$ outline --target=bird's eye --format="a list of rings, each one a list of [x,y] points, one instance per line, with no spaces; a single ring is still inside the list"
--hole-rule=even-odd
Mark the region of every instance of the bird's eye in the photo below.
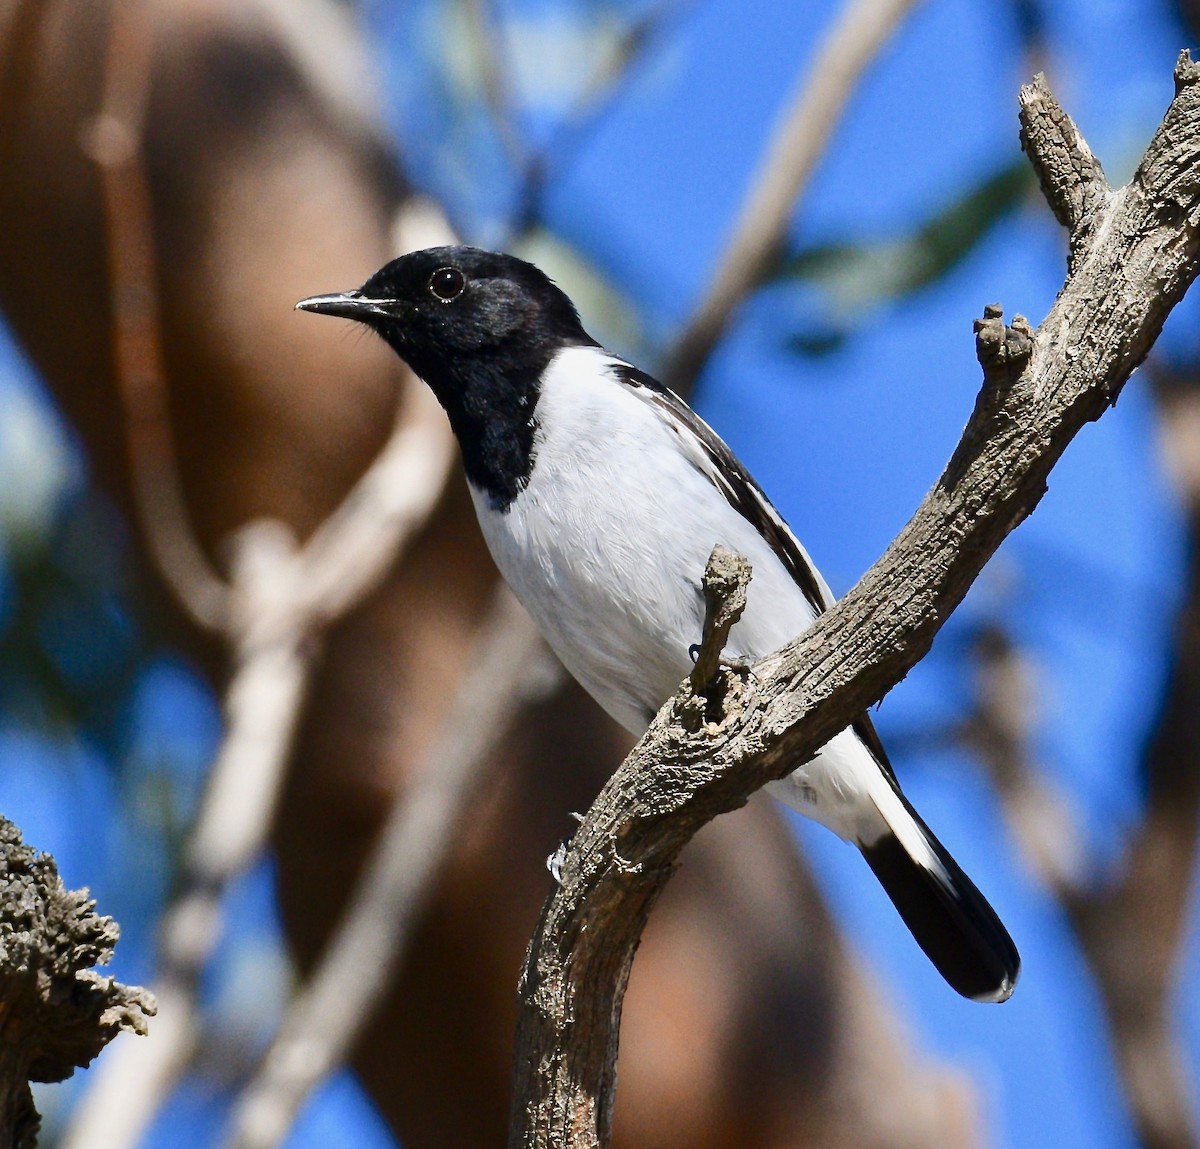
[[[428,286],[431,293],[439,300],[443,302],[450,302],[457,298],[464,290],[466,285],[466,278],[461,271],[453,267],[442,267],[435,271],[430,278]]]

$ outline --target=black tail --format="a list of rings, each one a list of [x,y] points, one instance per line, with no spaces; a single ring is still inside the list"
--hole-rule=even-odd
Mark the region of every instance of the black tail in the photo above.
[[[894,833],[886,832],[873,844],[860,846],[862,853],[921,949],[953,989],[965,997],[982,1002],[1003,1002],[1012,994],[1020,971],[1020,957],[1009,934],[986,899],[910,807],[904,803],[926,840],[932,855],[941,863],[942,874],[911,856]]]

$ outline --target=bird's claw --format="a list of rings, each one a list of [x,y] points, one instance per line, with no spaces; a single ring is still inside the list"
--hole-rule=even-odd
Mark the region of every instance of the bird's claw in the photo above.
[[[719,666],[740,673],[749,672],[752,664],[747,660],[729,657],[723,654],[718,659]],[[693,666],[697,661],[701,648],[701,644],[692,644],[688,649],[688,654]]]

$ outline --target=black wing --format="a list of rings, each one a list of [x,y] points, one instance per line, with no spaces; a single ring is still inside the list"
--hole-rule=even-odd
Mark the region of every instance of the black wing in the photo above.
[[[685,451],[699,469],[722,494],[733,508],[755,528],[793,577],[816,613],[822,613],[833,604],[832,597],[800,544],[765,494],[724,442],[683,400],[652,377],[626,364],[616,364],[613,370],[621,381],[644,393],[645,398],[664,413],[666,423],[684,439]]]
[[[651,376],[626,364],[614,363],[614,373],[620,381],[640,392],[645,399],[660,409],[667,424],[681,437],[686,453],[738,513],[752,525],[784,565],[818,615],[833,606],[833,597],[802,546],[761,488],[720,437],[677,395]],[[851,727],[894,784],[895,776],[882,744],[868,715],[864,713]]]

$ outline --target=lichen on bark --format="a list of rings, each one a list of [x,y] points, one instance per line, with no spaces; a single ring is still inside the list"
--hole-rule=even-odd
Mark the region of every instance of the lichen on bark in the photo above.
[[[126,986],[92,968],[110,962],[120,930],[112,918],[98,914],[87,890],[69,890],[63,885],[53,858],[24,844],[18,827],[0,815],[0,1149],[33,1149],[40,1121],[30,1093],[30,1082],[57,1082],[69,1077],[77,1067],[84,1067],[123,1029],[144,1035],[148,1019],[155,1011],[154,998],[142,988]]]

